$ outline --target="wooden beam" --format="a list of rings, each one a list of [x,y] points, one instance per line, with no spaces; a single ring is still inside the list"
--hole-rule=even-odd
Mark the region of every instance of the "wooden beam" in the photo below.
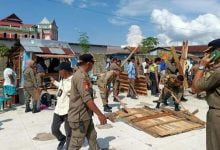
[[[184,87],[187,88],[188,86],[187,78],[185,76],[185,72],[183,72],[183,69],[180,63],[178,56],[174,47],[171,47],[171,49],[175,62],[177,66],[177,70],[178,69],[180,74],[184,77]]]
[[[136,47],[129,55],[122,63],[121,66],[122,68],[125,64],[132,56],[138,49],[138,47]],[[129,49],[129,48],[128,47],[128,49]]]
[[[188,41],[184,42],[186,41],[183,41],[182,52],[182,53],[180,61],[180,65],[182,66],[184,77],[185,75],[186,67],[188,52]],[[184,78],[184,87],[187,88],[188,87],[188,83],[186,78]]]
[[[153,124],[154,125],[149,125],[145,127],[144,128],[144,129],[149,128],[151,128],[157,126],[164,125],[177,122],[187,120],[184,118],[179,118],[181,119],[177,119],[169,121],[162,122]]]
[[[198,123],[202,125],[205,125],[205,122],[199,119],[193,115],[188,113],[186,114],[180,111],[181,112],[177,112],[166,108],[160,108],[165,112],[171,113],[178,117],[182,118],[186,118],[186,119],[191,121],[195,123]]]
[[[141,117],[136,118],[131,120],[132,123],[133,121],[133,123],[145,120],[149,119],[153,119],[162,117],[172,115],[172,113],[168,112],[161,112],[163,113],[159,112],[161,113],[157,113],[153,115],[149,115]]]

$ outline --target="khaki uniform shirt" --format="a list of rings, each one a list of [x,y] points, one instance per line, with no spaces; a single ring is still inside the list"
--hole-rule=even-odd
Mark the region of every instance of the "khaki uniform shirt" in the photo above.
[[[114,70],[122,72],[120,71],[122,71],[121,67],[116,64],[117,63],[112,63],[110,66],[110,70]],[[114,79],[118,81],[120,80],[120,76],[118,74],[116,78]]]
[[[86,106],[86,104],[89,100],[93,100],[93,94],[92,85],[89,78],[88,74],[81,69],[83,68],[79,68],[73,76],[72,78],[71,85],[70,99],[68,115],[68,121],[71,122],[75,122],[84,121],[92,119],[92,115],[93,115],[92,111]]]
[[[24,75],[24,87],[27,88],[37,88],[38,87],[37,82],[36,76],[33,69],[31,67],[27,67],[27,69],[26,67],[23,73]]]
[[[177,97],[179,100],[181,98],[183,91],[183,86],[176,85],[177,76],[175,75],[169,75],[169,77],[166,83],[165,82],[165,87],[172,91],[173,91],[173,92]]]
[[[220,67],[219,67],[212,71],[209,71],[208,75],[207,75],[202,78],[196,83],[198,88],[203,91],[206,91],[207,95],[206,98],[207,102],[210,107],[213,107],[217,109],[220,109]]]
[[[115,63],[111,63],[110,68],[110,70],[119,70],[120,71],[121,70],[120,66],[119,66]]]
[[[101,75],[97,82],[98,85],[102,87],[105,87],[109,84],[114,80],[115,80],[117,76],[114,75],[114,71],[112,70],[107,72],[103,74],[101,74]]]

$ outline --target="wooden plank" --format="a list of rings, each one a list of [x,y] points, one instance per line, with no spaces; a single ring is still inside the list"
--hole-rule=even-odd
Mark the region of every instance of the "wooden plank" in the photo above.
[[[190,115],[180,112],[182,111],[178,112],[165,108],[163,108],[161,109],[165,112],[169,112],[175,115],[176,116],[180,117],[181,118],[186,118],[186,119],[191,121],[195,123],[198,123],[202,125],[205,125],[205,122],[192,115]]]
[[[184,85],[187,85],[186,87],[188,87],[187,78],[186,79],[185,72],[183,72],[183,69],[180,63],[180,61],[176,52],[175,48],[173,47],[171,47],[171,51],[173,55],[175,62],[177,65],[177,69],[178,69],[180,74],[184,77]]]
[[[121,65],[121,69],[125,64],[126,62],[127,64],[127,61],[131,58],[134,53],[137,53],[135,52],[139,49],[138,48],[137,46],[129,55],[122,63]]]
[[[180,65],[181,65],[183,70],[183,74],[185,75],[186,67],[187,58],[188,52],[188,41],[184,42],[183,41],[182,52],[182,53],[180,61]],[[188,87],[188,83],[186,79],[184,82],[184,87],[187,88]]]
[[[143,129],[147,128],[150,128],[156,126],[164,125],[167,124],[177,122],[187,120],[184,118],[180,118],[175,120],[165,122],[157,123],[156,123],[152,125],[147,126]]]
[[[165,108],[158,110],[153,109],[146,106],[147,107],[141,108],[129,108],[126,110],[130,113],[127,114],[123,112],[118,112],[118,117],[120,117],[120,115],[124,116],[123,118],[119,119],[140,130],[142,130],[147,133],[153,135],[151,136],[158,137],[158,136],[162,137],[176,134],[189,131],[200,128],[204,128],[204,122],[188,112],[185,111],[177,112]]]
[[[149,119],[153,119],[166,116],[172,115],[172,113],[162,112],[163,113],[159,112],[161,113],[157,113],[153,115],[148,115],[143,117],[132,119],[134,120],[130,120],[134,123],[135,122],[137,122]]]

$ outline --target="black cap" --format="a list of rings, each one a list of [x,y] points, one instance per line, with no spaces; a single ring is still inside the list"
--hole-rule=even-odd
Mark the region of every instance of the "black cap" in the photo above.
[[[72,70],[71,65],[70,63],[66,62],[61,62],[63,63],[59,64],[59,66],[54,69],[58,71],[60,70],[64,70],[68,71]]]
[[[203,52],[207,52],[212,51],[218,48],[220,48],[220,39],[216,39],[208,43],[208,49],[207,49]]]
[[[92,55],[90,54],[84,54],[80,56],[79,59],[79,63],[85,63],[90,62],[94,63],[95,61]]]

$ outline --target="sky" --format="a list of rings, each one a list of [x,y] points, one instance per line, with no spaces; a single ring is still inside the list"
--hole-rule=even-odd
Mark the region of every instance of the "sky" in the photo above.
[[[13,13],[14,13],[23,20],[23,23],[30,24],[37,24],[45,17],[52,21],[54,18],[59,28],[59,41],[78,42],[80,32],[87,32],[91,44],[118,45],[126,45],[135,46],[139,44],[143,38],[151,36],[158,38],[161,46],[179,45],[184,40],[189,40],[189,43],[194,45],[201,44],[205,44],[214,39],[219,38],[220,34],[220,0],[0,0],[0,18],[3,18]]]

